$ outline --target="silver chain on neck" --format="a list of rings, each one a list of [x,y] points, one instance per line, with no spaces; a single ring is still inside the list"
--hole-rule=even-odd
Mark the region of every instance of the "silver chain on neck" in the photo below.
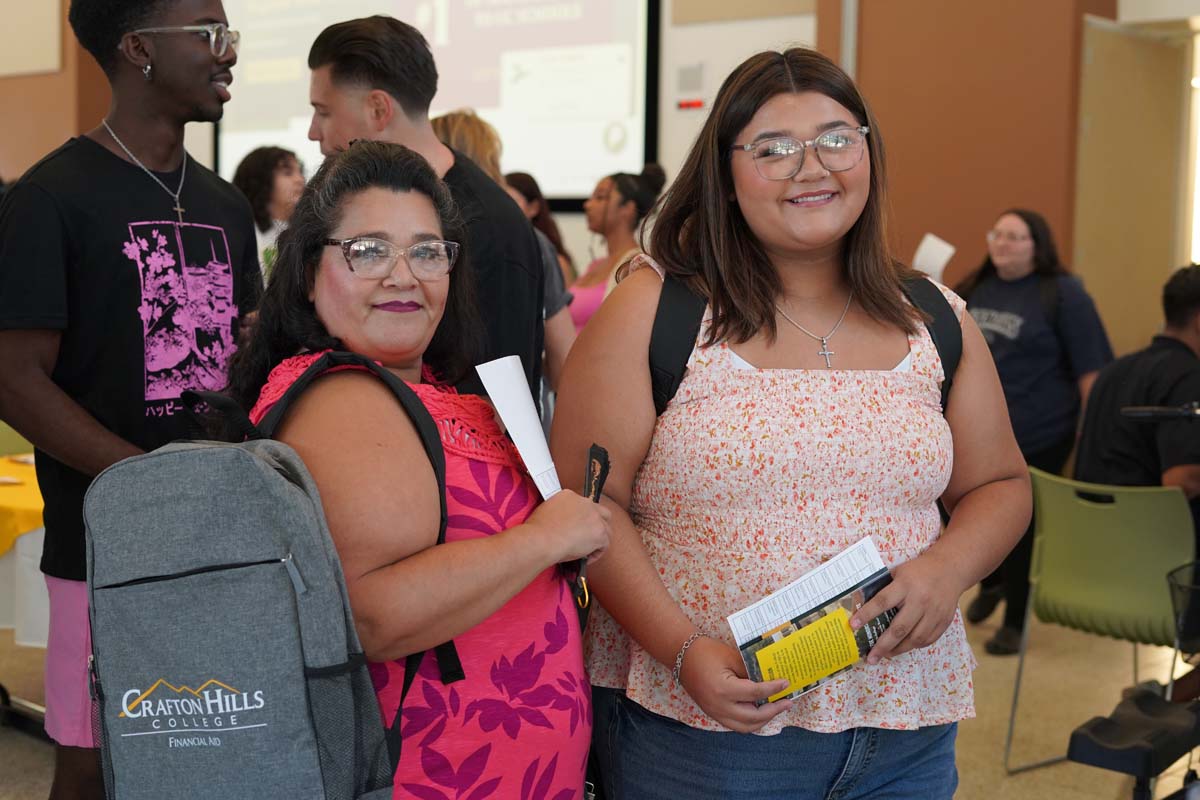
[[[102,124],[105,129],[126,155],[166,192],[175,200],[175,206],[173,210],[177,211],[181,221],[183,210],[180,206],[180,197],[186,176],[186,170],[187,156],[185,151],[183,160],[178,188],[174,192],[135,156],[115,133],[108,123],[106,119],[102,119]]]
[[[834,353],[828,350],[827,342],[838,330],[846,317],[852,301],[853,295],[852,290],[847,299],[846,304],[838,320],[833,327],[826,335],[822,336],[813,333],[794,320],[776,303],[775,307],[779,314],[788,322],[807,336],[821,343],[822,347],[818,354],[825,359],[827,368],[831,368],[831,357]]]

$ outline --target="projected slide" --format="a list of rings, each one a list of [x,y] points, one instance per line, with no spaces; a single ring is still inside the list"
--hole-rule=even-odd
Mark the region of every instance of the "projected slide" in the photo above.
[[[323,27],[342,20],[375,14],[392,15],[419,28],[431,45],[439,72],[439,89],[430,115],[465,107],[473,108],[498,129],[504,142],[503,170],[531,172],[549,197],[587,197],[600,177],[618,171],[640,172],[644,159],[646,0],[299,0],[224,0],[231,26],[242,32],[242,43],[220,136],[220,172],[228,179],[245,153],[261,145],[279,145],[298,152],[310,176],[322,159],[316,144],[306,139],[312,112],[308,100],[309,73],[306,62],[309,46]]]

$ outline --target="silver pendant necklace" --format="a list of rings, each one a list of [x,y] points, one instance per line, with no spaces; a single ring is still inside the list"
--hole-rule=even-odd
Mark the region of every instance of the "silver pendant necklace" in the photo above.
[[[820,342],[822,346],[817,355],[824,357],[827,369],[832,367],[830,357],[836,353],[828,349],[827,342],[839,329],[846,316],[852,301],[853,295],[852,290],[847,299],[846,304],[838,320],[830,331],[824,337],[814,334],[795,321],[776,303],[776,309],[783,318],[797,329],[811,338]]]
[[[165,191],[173,198],[174,202],[173,210],[177,213],[179,222],[183,223],[182,216],[185,210],[180,203],[180,197],[186,176],[187,155],[185,150],[181,171],[180,181],[177,190],[172,192],[165,183],[161,180],[138,159],[120,139],[109,125],[106,119],[102,119],[102,125],[112,138],[130,159],[134,163],[139,167]]]

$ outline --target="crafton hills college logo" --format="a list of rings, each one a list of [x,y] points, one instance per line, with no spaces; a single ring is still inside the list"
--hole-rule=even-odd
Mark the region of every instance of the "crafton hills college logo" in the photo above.
[[[123,694],[118,718],[122,737],[166,735],[168,747],[221,746],[220,733],[268,727],[255,719],[266,704],[263,690],[241,691],[215,679],[209,679],[194,689],[186,685],[176,686],[161,677],[148,690],[130,689]]]

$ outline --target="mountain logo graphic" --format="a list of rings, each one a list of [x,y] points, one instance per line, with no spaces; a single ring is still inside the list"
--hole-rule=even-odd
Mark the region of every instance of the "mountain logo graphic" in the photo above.
[[[236,713],[262,709],[265,704],[263,691],[244,692],[216,679],[208,679],[195,688],[185,685],[177,686],[160,677],[148,690],[131,689],[123,693],[119,718],[132,718],[185,715],[194,716]]]

